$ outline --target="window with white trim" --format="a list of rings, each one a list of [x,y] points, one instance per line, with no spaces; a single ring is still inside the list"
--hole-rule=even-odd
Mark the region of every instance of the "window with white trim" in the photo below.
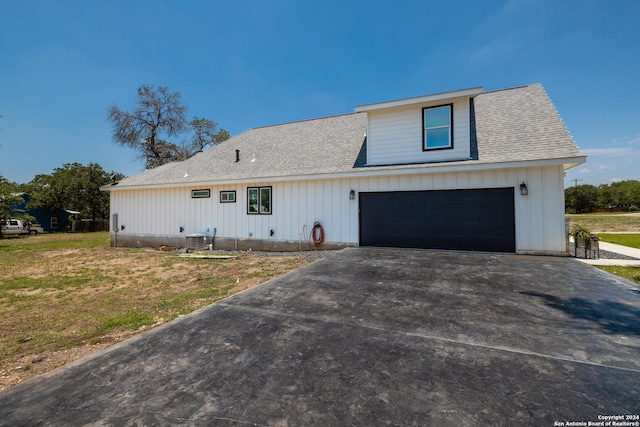
[[[423,150],[448,149],[453,147],[453,104],[442,105],[442,106],[423,108]]]
[[[247,192],[247,198],[248,202],[247,211],[248,214],[271,214],[272,212],[271,205],[272,207],[272,186],[266,187],[248,187]]]

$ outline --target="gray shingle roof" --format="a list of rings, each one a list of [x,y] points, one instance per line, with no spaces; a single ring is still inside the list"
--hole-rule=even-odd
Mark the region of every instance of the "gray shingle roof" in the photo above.
[[[210,181],[244,180],[338,173],[352,168],[364,140],[366,131],[366,113],[349,114],[252,129],[246,131],[185,161],[172,163],[125,179],[118,186],[154,185]],[[240,150],[240,161],[236,162],[236,150]]]
[[[478,147],[478,161],[491,162],[505,162],[568,158],[581,156],[569,133],[543,88],[539,83],[522,87],[480,94],[474,98]]]
[[[417,165],[362,167],[367,119],[367,113],[353,113],[336,116],[250,129],[185,161],[170,163],[123,180],[115,187],[175,185],[219,181],[261,181],[286,177],[299,177],[352,172],[412,168]],[[479,94],[474,98],[478,158],[474,160],[447,163],[451,165],[470,165],[537,160],[575,158],[581,156],[569,134],[541,85],[533,85]],[[424,164],[419,167],[432,168],[442,164]],[[240,150],[240,161],[236,162],[236,150]]]

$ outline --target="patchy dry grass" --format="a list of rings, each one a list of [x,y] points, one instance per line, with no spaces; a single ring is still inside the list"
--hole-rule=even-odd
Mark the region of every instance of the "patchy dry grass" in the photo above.
[[[220,260],[178,258],[176,254],[148,249],[110,248],[108,232],[80,234],[55,234],[0,239],[0,263],[2,270],[0,277],[0,390],[52,369],[150,328],[161,324],[306,264],[308,260],[295,256],[268,257],[257,254],[241,254],[236,258]]]
[[[635,232],[640,232],[640,213],[594,213],[592,214],[567,214],[566,217],[570,218],[571,224],[579,224],[589,228],[592,232],[597,234],[601,233],[622,232],[632,233]]]

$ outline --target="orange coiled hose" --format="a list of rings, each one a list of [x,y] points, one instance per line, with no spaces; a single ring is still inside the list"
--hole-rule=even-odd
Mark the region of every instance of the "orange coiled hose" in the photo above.
[[[324,240],[324,232],[323,228],[319,222],[315,222],[312,229],[310,239],[313,240],[315,246],[318,246],[322,244]]]

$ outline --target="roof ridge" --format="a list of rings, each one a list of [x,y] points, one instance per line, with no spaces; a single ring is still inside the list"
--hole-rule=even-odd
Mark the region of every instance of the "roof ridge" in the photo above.
[[[345,113],[326,116],[311,118],[307,119],[295,120],[287,122],[261,126],[251,128],[248,130],[260,129],[279,126],[305,122],[333,118],[352,115],[359,114],[363,114],[358,112],[348,112],[350,113]]]
[[[485,91],[478,95],[479,96],[486,94],[494,93],[503,91],[526,88],[537,85],[542,85],[539,83],[534,83],[530,84],[527,84],[513,87],[498,89],[493,90],[489,91]]]

